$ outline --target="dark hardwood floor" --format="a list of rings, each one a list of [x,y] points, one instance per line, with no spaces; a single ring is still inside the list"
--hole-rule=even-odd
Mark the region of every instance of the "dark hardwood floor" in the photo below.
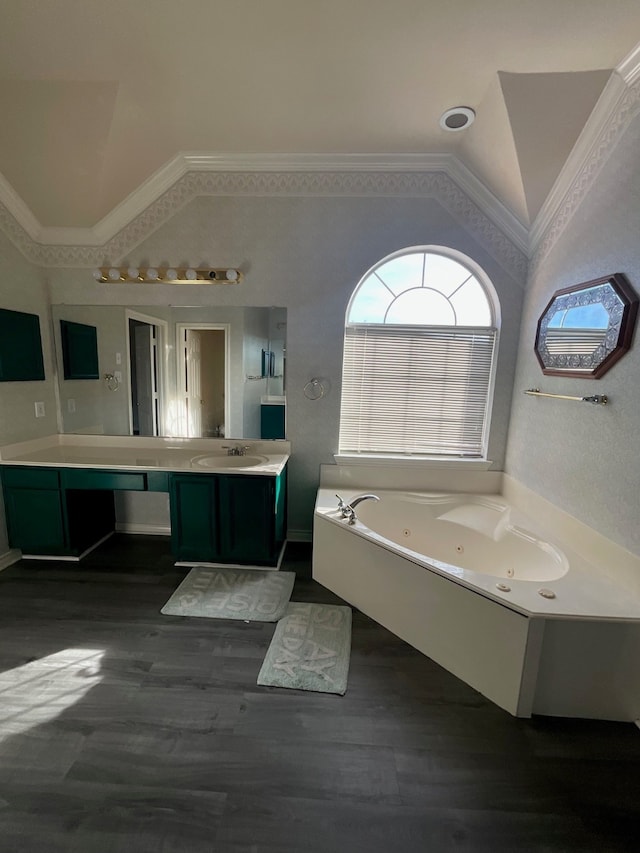
[[[188,570],[175,568],[165,538],[116,536],[80,564],[23,561],[0,573],[0,853],[330,853],[440,853],[446,851],[545,851],[638,851],[640,847],[640,729],[628,724],[540,718],[516,720],[363,615],[355,611],[349,686],[345,697],[259,687],[255,682],[275,625],[164,616],[159,611]],[[292,601],[340,602],[310,578],[310,548],[290,545],[283,568],[298,573]]]

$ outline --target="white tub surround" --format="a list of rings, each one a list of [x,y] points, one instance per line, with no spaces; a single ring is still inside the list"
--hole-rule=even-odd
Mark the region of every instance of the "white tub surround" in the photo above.
[[[427,459],[421,457],[411,458],[406,455],[400,458],[377,458],[361,456],[335,457],[340,460],[336,465],[320,465],[320,486],[330,489],[386,489],[480,493],[500,493],[503,472],[488,469],[492,463],[480,460]]]
[[[153,469],[158,471],[204,473],[246,473],[256,476],[276,476],[281,473],[289,458],[290,446],[289,441],[273,441],[187,438],[168,438],[65,434],[56,434],[39,439],[6,445],[0,448],[0,464],[4,465],[107,468],[113,470]],[[228,455],[228,447],[241,447],[244,455]]]
[[[534,713],[627,720],[640,718],[640,593],[637,587],[640,565],[637,559],[635,576],[628,559],[628,571],[616,574],[610,563],[615,554],[600,543],[597,562],[589,561],[571,540],[551,534],[546,525],[497,495],[380,491],[368,484],[339,491],[345,503],[370,490],[382,499],[358,504],[356,524],[350,525],[336,509],[335,484],[318,491],[315,515],[313,577],[510,712],[521,717]]]

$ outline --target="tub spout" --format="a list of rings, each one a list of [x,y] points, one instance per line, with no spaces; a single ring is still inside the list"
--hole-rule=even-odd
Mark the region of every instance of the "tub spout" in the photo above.
[[[361,496],[354,498],[350,503],[351,508],[354,509],[361,502],[367,500],[371,500],[378,501],[381,499],[374,494],[366,494]]]
[[[353,525],[357,519],[355,508],[360,502],[367,500],[380,501],[379,497],[373,494],[366,494],[353,499],[350,504],[345,504],[342,498],[338,495],[337,495],[339,502],[338,508],[342,517],[346,519],[348,524]]]

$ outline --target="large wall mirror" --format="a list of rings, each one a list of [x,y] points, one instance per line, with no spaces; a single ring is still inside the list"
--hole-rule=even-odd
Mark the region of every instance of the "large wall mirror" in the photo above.
[[[286,308],[231,307],[207,308],[160,306],[99,306],[52,305],[53,331],[56,349],[62,432],[119,435],[285,439]],[[97,330],[99,375],[97,380],[69,380],[64,378],[61,330],[68,323],[92,324]]]
[[[539,319],[535,343],[535,351],[544,374],[598,379],[622,357],[631,345],[638,307],[638,297],[624,275],[617,273],[612,275],[560,290],[555,293]]]

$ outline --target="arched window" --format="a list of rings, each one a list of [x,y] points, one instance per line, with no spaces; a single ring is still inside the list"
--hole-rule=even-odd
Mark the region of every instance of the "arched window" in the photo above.
[[[367,273],[353,292],[346,314],[339,449],[340,453],[389,454],[485,458],[492,396],[499,321],[499,306],[493,287],[477,265],[459,253],[440,247],[413,248],[384,259]]]

